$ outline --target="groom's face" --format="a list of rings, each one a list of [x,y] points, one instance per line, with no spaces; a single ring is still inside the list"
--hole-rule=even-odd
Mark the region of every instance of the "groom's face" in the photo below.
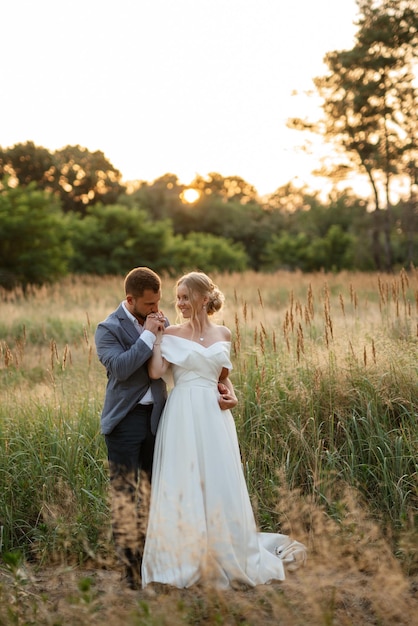
[[[142,325],[149,314],[158,312],[159,308],[159,304],[161,297],[161,291],[155,292],[151,290],[145,290],[141,296],[137,296],[127,295],[126,298],[127,307],[131,314],[135,316]]]

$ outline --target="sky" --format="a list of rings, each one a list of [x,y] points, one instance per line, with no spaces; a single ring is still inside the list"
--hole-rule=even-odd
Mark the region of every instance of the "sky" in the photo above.
[[[319,165],[319,153],[306,154],[302,149],[303,134],[285,127],[288,117],[320,116],[317,98],[308,98],[302,94],[313,90],[312,78],[327,73],[323,58],[327,51],[349,49],[353,46],[357,6],[355,0],[75,0],[67,3],[57,0],[10,0],[1,8],[0,37],[2,56],[0,90],[0,146],[6,148],[20,142],[31,141],[52,151],[68,145],[80,145],[92,151],[101,150],[125,180],[144,180],[150,182],[167,173],[176,174],[182,184],[188,185],[196,174],[206,177],[211,171],[227,176],[240,176],[255,187],[260,195],[269,194],[288,182],[314,184],[309,173]]]

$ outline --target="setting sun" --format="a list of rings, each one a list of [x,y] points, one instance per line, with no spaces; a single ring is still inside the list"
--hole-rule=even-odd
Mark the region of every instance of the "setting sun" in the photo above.
[[[200,195],[199,191],[193,188],[187,188],[182,192],[181,197],[181,199],[185,202],[191,204],[195,202],[199,199]]]

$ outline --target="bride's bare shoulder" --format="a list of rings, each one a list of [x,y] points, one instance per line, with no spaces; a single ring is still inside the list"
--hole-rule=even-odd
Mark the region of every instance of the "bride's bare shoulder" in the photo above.
[[[231,338],[232,334],[229,328],[225,326],[220,325],[218,328],[221,335],[223,341],[231,341]]]
[[[165,328],[164,333],[165,335],[182,336],[182,331],[183,333],[182,326],[184,325],[179,324],[177,325],[171,325]]]

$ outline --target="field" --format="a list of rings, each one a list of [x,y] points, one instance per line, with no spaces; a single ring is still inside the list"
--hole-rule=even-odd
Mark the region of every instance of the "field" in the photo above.
[[[233,332],[232,378],[240,401],[234,412],[241,448],[243,465],[259,528],[289,533],[309,547],[307,566],[290,574],[283,583],[223,592],[200,587],[184,590],[154,587],[136,593],[122,587],[110,535],[105,446],[99,431],[99,417],[105,389],[105,372],[95,356],[94,327],[123,300],[123,278],[73,278],[23,294],[19,291],[0,292],[0,625],[19,624],[53,625],[100,624],[155,626],[184,624],[383,625],[418,623],[418,273],[414,269],[394,275],[361,274],[309,275],[294,273],[223,275],[213,277],[226,296],[226,305],[216,321],[227,324]],[[173,280],[165,277],[162,310],[175,322]]]

